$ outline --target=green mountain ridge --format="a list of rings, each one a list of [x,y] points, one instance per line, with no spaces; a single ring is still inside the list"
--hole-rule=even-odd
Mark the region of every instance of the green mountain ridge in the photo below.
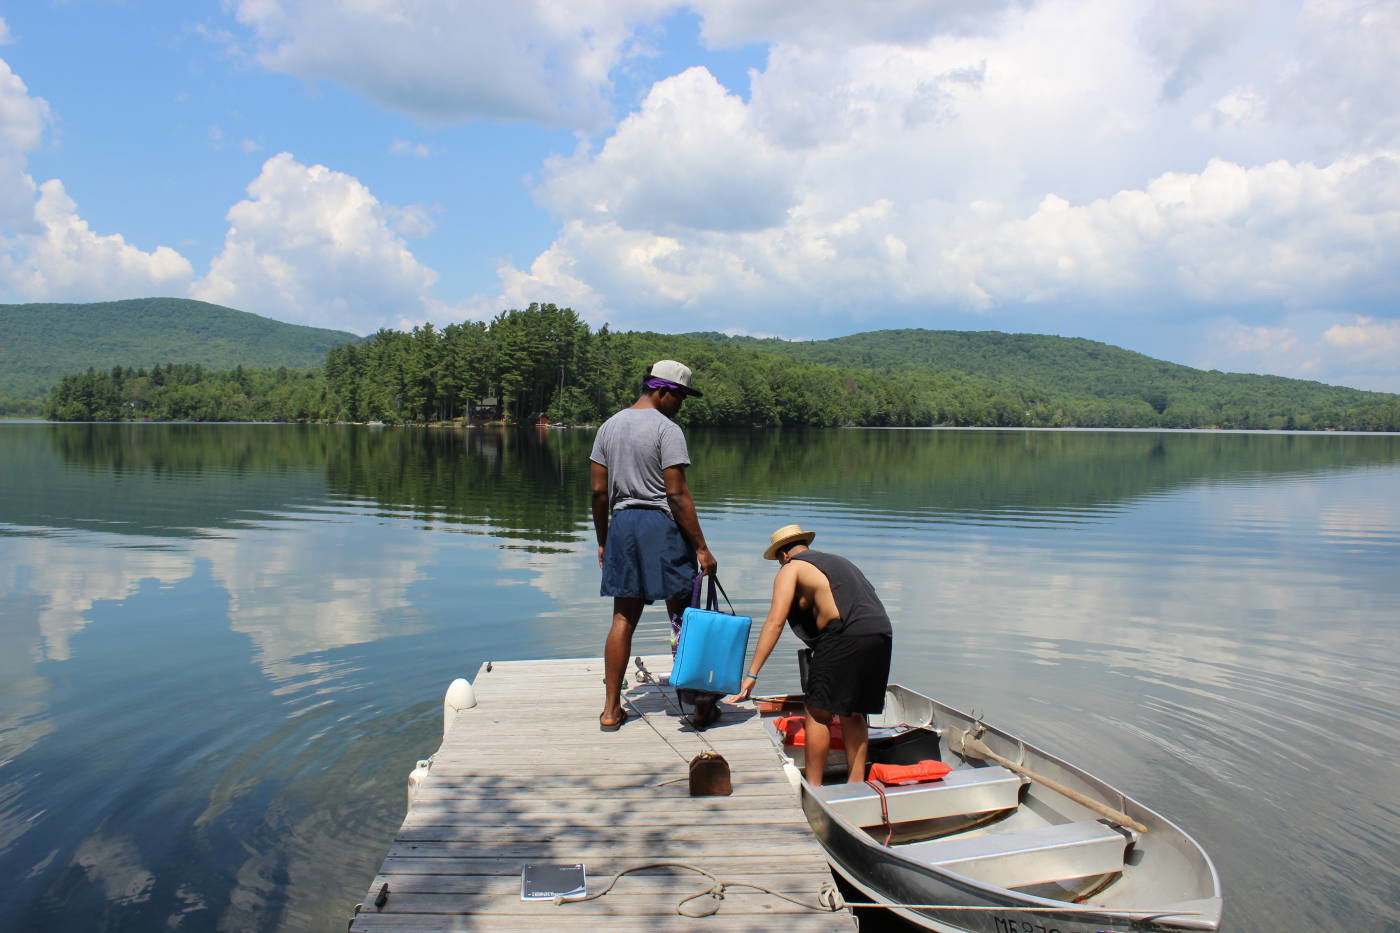
[[[148,367],[170,363],[195,363],[215,369],[288,367],[298,369],[320,368],[330,348],[362,339],[352,333],[285,323],[244,311],[190,299],[157,297],[93,303],[0,304],[0,414],[38,414],[48,392],[63,376],[92,368],[107,369],[116,366]]]
[[[1400,400],[1397,395],[1280,376],[1201,370],[1088,339],[1017,333],[899,329],[865,332],[826,340],[794,342],[771,338],[732,337],[713,333],[687,335],[723,344],[746,347],[810,363],[879,372],[961,374],[1027,395],[1053,397],[1089,397],[1110,401],[1146,402],[1159,416],[1171,409],[1201,412],[1223,407],[1288,410],[1342,409]]]
[[[0,380],[27,376],[31,414],[40,411],[39,393],[60,382],[43,410],[59,420],[372,421],[419,423],[477,417],[472,401],[500,397],[500,417],[524,422],[542,413],[568,424],[596,423],[635,398],[638,377],[648,363],[668,356],[690,364],[706,396],[687,403],[681,419],[696,426],[981,426],[1400,430],[1400,396],[1281,377],[1198,370],[1092,340],[1044,335],[910,329],[871,331],[827,340],[796,342],[715,334],[593,331],[570,309],[545,304],[504,311],[491,321],[381,331],[362,340],[348,333],[293,326],[205,303],[171,298],[83,306],[37,305],[0,307]]]

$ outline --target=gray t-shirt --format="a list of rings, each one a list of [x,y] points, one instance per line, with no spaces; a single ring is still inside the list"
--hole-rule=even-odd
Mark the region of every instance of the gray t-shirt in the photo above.
[[[689,465],[687,445],[681,428],[659,410],[627,408],[620,411],[603,423],[596,436],[590,459],[608,469],[610,510],[638,507],[659,508],[671,514],[666,497],[663,472],[668,467]]]

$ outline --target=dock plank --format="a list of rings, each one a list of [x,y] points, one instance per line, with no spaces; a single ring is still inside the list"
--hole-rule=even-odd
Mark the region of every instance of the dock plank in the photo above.
[[[518,886],[523,860],[479,857],[396,857],[392,855],[383,862],[381,873],[386,878],[393,875],[412,875],[417,876],[437,874],[452,876],[491,875],[510,876]],[[698,867],[709,869],[718,867],[760,880],[765,876],[776,874],[801,874],[808,877],[818,876],[825,878],[829,875],[826,866],[807,863],[794,867],[775,859],[759,856],[736,856],[723,859],[723,863],[701,859],[691,860]],[[590,863],[589,869],[593,878],[609,878],[617,872],[640,863],[618,858],[604,858]],[[651,875],[639,873],[628,877],[645,878]],[[694,874],[686,873],[679,877],[695,878]],[[376,884],[372,890],[380,890]]]
[[[620,870],[674,861],[703,869],[726,883],[752,883],[812,905],[832,875],[754,712],[726,707],[720,723],[699,734],[680,716],[671,690],[638,681],[631,669],[626,693],[633,718],[617,733],[599,734],[595,717],[602,701],[602,662],[597,658],[496,662],[482,667],[473,683],[478,706],[457,714],[350,928],[354,931],[590,931],[817,931],[854,930],[850,913],[814,910],[743,886],[728,889],[715,915],[696,919],[676,913],[682,898],[708,890],[713,882],[697,872],[658,866],[626,875],[602,899],[558,905],[519,899],[519,874],[526,862],[585,862],[591,893],[602,889]],[[694,798],[688,794],[688,762],[706,748],[721,752],[732,767],[733,796]],[[647,658],[649,672],[665,676],[670,658]],[[387,884],[389,894],[377,909],[374,898]],[[696,899],[689,909],[700,910],[709,899]]]

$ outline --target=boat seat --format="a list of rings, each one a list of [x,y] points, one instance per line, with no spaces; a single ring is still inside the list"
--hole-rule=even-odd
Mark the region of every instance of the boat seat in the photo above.
[[[884,790],[891,824],[987,812],[1016,807],[1024,779],[999,766],[953,770],[940,781],[915,785],[889,786]],[[825,785],[811,790],[838,814],[855,825],[865,827],[883,825],[880,796],[867,783]]]
[[[1051,825],[1019,832],[993,833],[963,838],[949,838],[894,847],[901,854],[983,883],[1005,888],[1013,888],[1121,871],[1128,840],[1123,834],[1100,822],[1086,821]]]

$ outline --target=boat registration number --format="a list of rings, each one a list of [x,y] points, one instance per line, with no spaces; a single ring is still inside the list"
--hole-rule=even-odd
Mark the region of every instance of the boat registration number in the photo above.
[[[1036,920],[1016,918],[993,917],[996,933],[1079,933],[1078,928],[1061,928],[1047,925]],[[1107,930],[1096,930],[1092,933],[1115,933],[1115,931]]]

